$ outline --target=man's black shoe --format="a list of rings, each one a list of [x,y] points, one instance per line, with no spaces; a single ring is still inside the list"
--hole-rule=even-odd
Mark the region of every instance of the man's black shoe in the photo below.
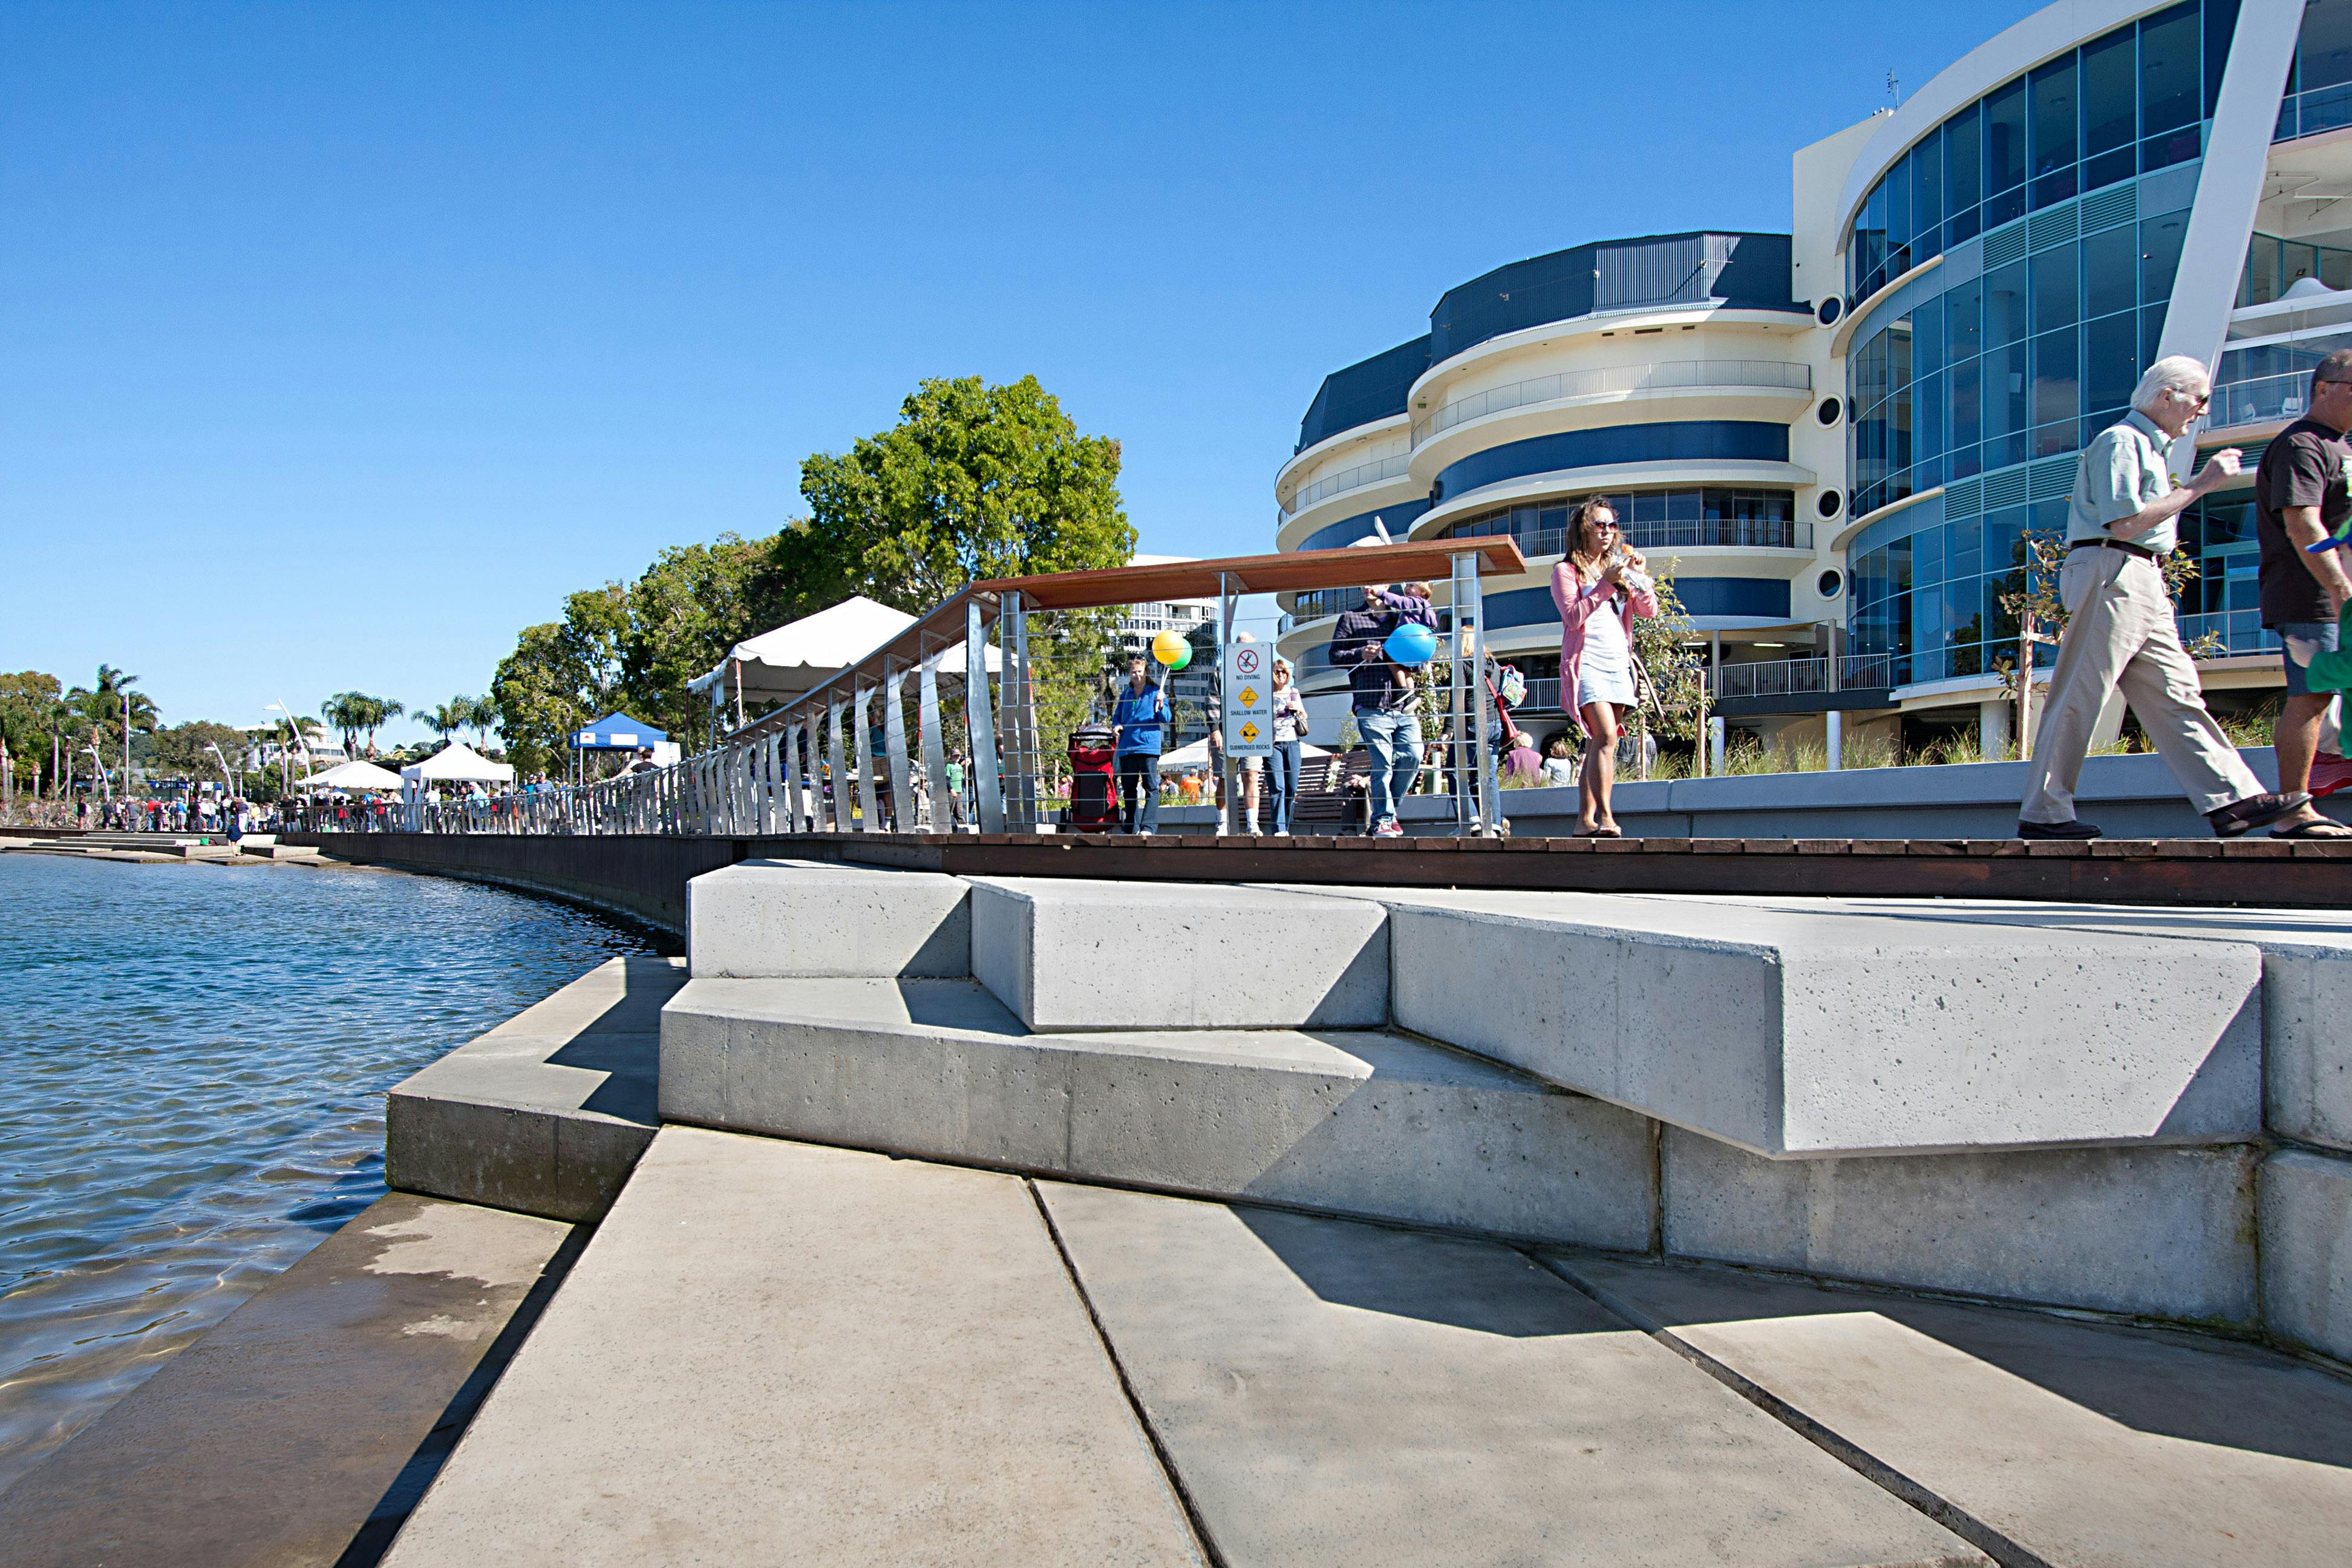
[[[2057,823],[2040,823],[2020,820],[2017,837],[2023,839],[2068,840],[2086,840],[2099,838],[2103,832],[2095,826],[2076,819]]]
[[[2300,812],[2313,798],[2306,793],[2298,792],[2293,794],[2265,793],[2226,805],[2206,815],[2217,836],[2224,838],[2239,837],[2256,827],[2268,826]]]

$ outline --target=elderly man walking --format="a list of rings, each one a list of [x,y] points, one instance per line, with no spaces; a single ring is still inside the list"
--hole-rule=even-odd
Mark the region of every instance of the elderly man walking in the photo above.
[[[2151,365],[2134,392],[2132,413],[2095,438],[2083,453],[2070,503],[2066,558],[2059,583],[2068,616],[2037,735],[2018,832],[2021,838],[2089,839],[2101,831],[2076,817],[2074,793],[2094,727],[2110,693],[2119,686],[2147,735],[2193,803],[2221,837],[2233,837],[2304,812],[2309,795],[2266,793],[2204,707],[2197,668],[2180,642],[2160,563],[2177,546],[2177,514],[2241,470],[2237,449],[2218,451],[2185,487],[2173,484],[2170,454],[2210,400],[2210,380],[2203,365],[2190,357],[2172,355]]]

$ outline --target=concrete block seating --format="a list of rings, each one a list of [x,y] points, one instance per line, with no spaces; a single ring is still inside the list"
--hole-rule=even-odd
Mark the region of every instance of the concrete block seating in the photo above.
[[[2248,1327],[2257,1322],[2254,1146],[2125,1147],[1900,1157],[1768,1161],[1713,1139],[1669,1127],[1662,1138],[1664,1249],[1669,1255],[1994,1298]]]
[[[687,885],[690,971],[695,977],[873,976],[957,976],[970,973],[971,931],[966,884],[941,875],[788,860],[749,860],[695,878]]]
[[[2305,1150],[2281,1150],[2263,1161],[2259,1182],[2264,1318],[2280,1336],[2352,1363],[2352,1162]]]
[[[393,1188],[572,1221],[601,1218],[655,1134],[661,1006],[686,979],[673,959],[615,958],[395,1086],[386,1097],[386,1182]]]
[[[2252,1137],[2261,1130],[2260,953],[2247,943],[2158,940],[1795,911],[1741,904],[1552,892],[1328,890],[1382,903],[1390,910],[1397,1025],[1710,1137],[1771,1157],[1958,1151],[2153,1140],[2205,1143]]]
[[[1394,1034],[1371,1031],[1198,1029],[1034,1034],[973,981],[694,980],[664,1010],[660,1106],[664,1120],[955,1162],[1521,1237],[1637,1250],[1649,1245],[1656,1196],[1650,1125],[1643,1119],[1500,1067]]]
[[[974,878],[972,887],[972,967],[971,973],[1031,1029],[1041,1032],[1083,1029],[1379,1027],[1388,1022],[1389,951],[1381,911],[1282,891],[1223,885],[1087,881],[1083,879]]]

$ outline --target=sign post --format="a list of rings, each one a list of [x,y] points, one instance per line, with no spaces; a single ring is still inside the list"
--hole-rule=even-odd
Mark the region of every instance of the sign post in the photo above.
[[[1252,642],[1231,642],[1226,646],[1223,689],[1223,745],[1228,758],[1268,757],[1272,754],[1274,700],[1271,665],[1273,653],[1265,644]]]

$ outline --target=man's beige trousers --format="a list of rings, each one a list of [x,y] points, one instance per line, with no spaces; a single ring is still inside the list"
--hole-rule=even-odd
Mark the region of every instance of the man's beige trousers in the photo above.
[[[2043,824],[2068,822],[2077,815],[2074,794],[2095,726],[2108,693],[2119,687],[2147,734],[2200,814],[2260,794],[2263,788],[2203,705],[2197,668],[2179,640],[2174,612],[2157,562],[2112,549],[2088,548],[2070,552],[2059,582],[2068,617],[2033,746],[2030,784],[2021,808],[2021,820]]]

